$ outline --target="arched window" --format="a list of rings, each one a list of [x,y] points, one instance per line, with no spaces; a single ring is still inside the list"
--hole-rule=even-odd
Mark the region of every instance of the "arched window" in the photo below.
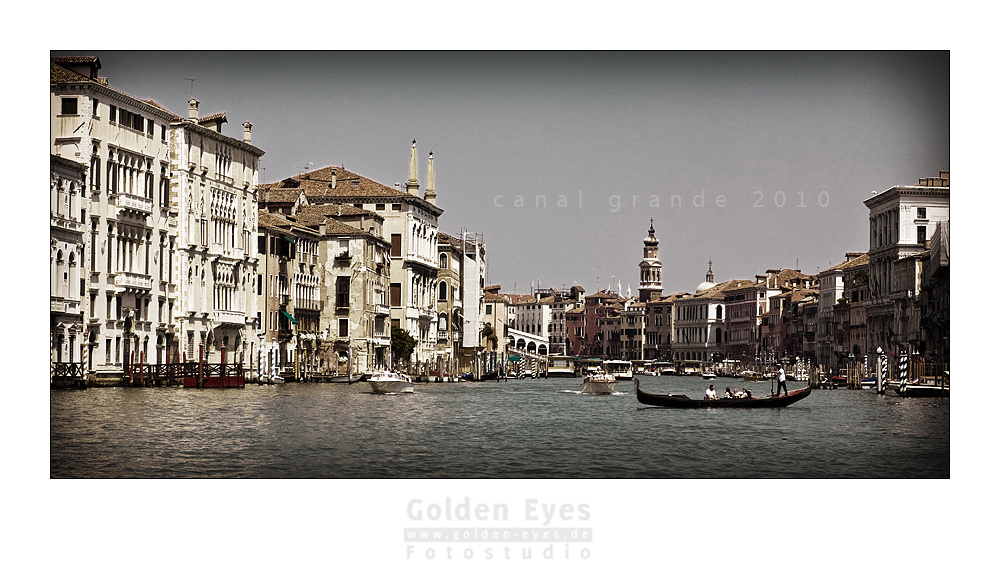
[[[715,340],[716,344],[721,344],[722,342],[722,329],[720,328],[716,328],[716,333]]]
[[[439,287],[439,301],[447,301],[448,297],[448,285],[446,281],[441,281]]]
[[[716,309],[716,319],[722,319],[723,317],[723,307],[722,305],[718,305]]]
[[[442,269],[447,269],[448,267],[448,257],[446,253],[441,253],[439,257],[439,268]]]

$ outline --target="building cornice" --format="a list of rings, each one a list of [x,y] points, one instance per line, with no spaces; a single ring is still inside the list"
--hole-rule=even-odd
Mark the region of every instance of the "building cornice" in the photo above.
[[[170,125],[171,130],[178,129],[188,129],[197,134],[210,137],[218,140],[228,145],[260,157],[264,155],[265,151],[255,146],[244,141],[224,134],[218,131],[200,125],[190,120],[177,120],[176,115],[173,115]]]

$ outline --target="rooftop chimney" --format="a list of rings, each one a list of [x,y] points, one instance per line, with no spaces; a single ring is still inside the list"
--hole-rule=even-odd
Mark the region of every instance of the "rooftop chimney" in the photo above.
[[[335,189],[337,184],[336,168],[335,168],[331,170],[331,189]]]
[[[199,116],[199,108],[198,110],[199,103],[196,99],[192,97],[188,102],[189,106],[189,119],[193,121],[197,121]]]
[[[248,121],[243,122],[244,133],[244,137],[243,141],[248,144],[252,143],[251,142],[251,134],[252,124]]]

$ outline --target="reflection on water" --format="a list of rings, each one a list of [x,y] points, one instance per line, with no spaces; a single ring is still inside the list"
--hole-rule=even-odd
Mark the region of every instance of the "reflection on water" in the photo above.
[[[51,476],[56,477],[177,477],[352,478],[433,477],[456,478],[947,478],[950,472],[949,400],[882,397],[870,390],[815,391],[806,399],[784,409],[669,409],[639,405],[630,382],[619,383],[617,396],[579,395],[580,379],[541,379],[496,383],[418,384],[414,395],[373,395],[365,384],[248,385],[245,389],[224,390],[99,388],[51,392]],[[641,383],[648,391],[701,396],[706,383],[691,377],[645,377]],[[738,380],[718,379],[716,388],[745,385]],[[757,383],[754,395],[767,395],[767,383]]]

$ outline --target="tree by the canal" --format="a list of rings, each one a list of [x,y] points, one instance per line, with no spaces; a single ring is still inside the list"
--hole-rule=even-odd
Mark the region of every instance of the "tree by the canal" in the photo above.
[[[413,351],[417,343],[416,339],[412,337],[408,331],[398,327],[393,326],[391,330],[391,339],[390,343],[393,359],[397,364],[408,362]]]

